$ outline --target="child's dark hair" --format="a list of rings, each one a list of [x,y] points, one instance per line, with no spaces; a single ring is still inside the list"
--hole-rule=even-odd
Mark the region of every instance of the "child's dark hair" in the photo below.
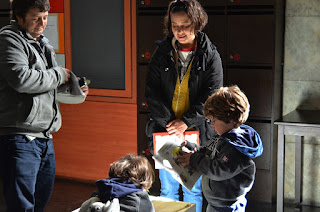
[[[37,8],[41,11],[39,12],[46,12],[50,10],[50,5],[49,0],[12,0],[11,5],[11,19],[13,20],[17,20],[16,16],[18,16],[25,20],[26,13],[29,11],[29,9],[36,8]]]
[[[109,177],[126,178],[130,179],[131,181],[135,183],[139,186],[142,186],[145,190],[149,190],[149,189],[152,185],[155,179],[155,175],[152,167],[147,158],[143,156],[131,154],[129,154],[125,156],[114,162],[110,165],[109,173]]]
[[[240,89],[237,85],[227,87],[222,87],[216,92],[209,97],[206,101],[204,105],[204,113],[205,117],[210,119],[215,118],[222,121],[226,123],[231,123],[229,122],[234,121],[237,127],[246,122],[247,118],[248,118],[249,114],[250,107],[249,102],[246,96]]]
[[[169,3],[168,9],[166,14],[164,18],[164,33],[167,35],[172,34],[171,15],[171,14],[180,12],[184,12],[188,15],[192,22],[193,29],[195,34],[203,30],[203,29],[206,25],[208,21],[208,17],[207,14],[202,7],[200,3],[196,0],[174,0]]]

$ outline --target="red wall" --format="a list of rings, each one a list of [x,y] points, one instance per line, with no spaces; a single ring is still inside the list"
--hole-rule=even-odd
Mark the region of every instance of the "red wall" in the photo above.
[[[62,121],[62,127],[59,132],[55,133],[53,141],[55,146],[56,162],[57,170],[56,172],[57,176],[88,181],[93,181],[107,177],[109,164],[125,154],[137,152],[137,110],[136,105],[130,104],[107,103],[101,102],[85,102],[78,105],[71,105],[61,104]]]
[[[48,12],[53,13],[63,13],[64,11],[64,4],[63,0],[50,0],[50,11]]]
[[[130,83],[126,83],[126,87],[130,88],[129,92],[131,96],[126,98],[121,96],[114,97],[92,96],[92,91],[86,102],[76,105],[71,105],[61,104],[62,122],[62,127],[58,132],[54,134],[54,140],[56,159],[56,176],[61,177],[87,181],[93,181],[108,177],[109,164],[128,153],[137,153],[137,114],[136,91],[136,36],[135,16],[132,16],[132,22],[126,27],[132,27],[131,33],[132,44],[126,54],[126,58],[133,58],[129,68],[132,76]],[[71,53],[70,6],[70,0],[50,0],[51,8],[50,13],[64,13],[65,39],[65,47],[66,67],[72,69]],[[135,4],[128,4],[131,2],[127,0],[125,2],[126,14],[130,16],[132,9],[132,14],[135,14]]]

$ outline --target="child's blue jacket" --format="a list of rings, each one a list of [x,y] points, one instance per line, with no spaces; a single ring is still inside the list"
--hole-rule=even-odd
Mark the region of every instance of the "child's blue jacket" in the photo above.
[[[229,143],[234,146],[237,150],[251,158],[255,158],[261,155],[263,151],[263,147],[262,142],[260,136],[254,129],[247,125],[241,125],[240,128],[233,129],[230,131],[221,135],[221,138]]]
[[[208,143],[207,147],[200,147],[198,151],[192,154],[190,158],[190,167],[202,174],[202,187],[204,195],[210,205],[218,207],[228,207],[238,203],[239,200],[244,199],[246,194],[250,191],[253,185],[255,177],[256,169],[253,159],[261,155],[263,151],[262,141],[258,133],[252,128],[246,125],[241,125],[240,128],[233,129],[220,136],[213,137]]]
[[[96,183],[98,190],[97,195],[100,199],[104,203],[115,198],[119,198],[120,207],[120,211],[131,212],[154,212],[154,208],[151,201],[150,201],[148,193],[127,178],[107,178],[109,179],[104,179],[96,181]]]

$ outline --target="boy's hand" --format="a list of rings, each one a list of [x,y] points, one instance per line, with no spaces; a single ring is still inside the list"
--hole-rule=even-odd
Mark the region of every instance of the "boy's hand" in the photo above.
[[[197,147],[196,144],[190,142],[186,140],[183,140],[182,144],[181,142],[181,147],[185,147],[191,151],[197,152],[195,151],[197,151]]]
[[[186,146],[187,145],[187,141],[185,140],[183,140],[182,144],[181,142],[181,147]]]

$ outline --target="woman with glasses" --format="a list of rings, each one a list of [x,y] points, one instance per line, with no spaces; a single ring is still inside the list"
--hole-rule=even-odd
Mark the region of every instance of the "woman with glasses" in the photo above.
[[[146,126],[146,134],[150,138],[149,147],[152,151],[153,147],[152,134],[155,132],[166,132],[175,135],[183,141],[183,135],[186,130],[199,130],[200,145],[205,146],[210,138],[216,134],[204,116],[203,109],[203,105],[207,98],[223,85],[223,73],[221,59],[219,53],[206,34],[202,32],[208,21],[208,16],[200,4],[197,0],[177,0],[169,3],[167,13],[164,18],[164,24],[165,38],[158,42],[158,46],[153,55],[147,72],[145,94],[148,107],[151,112],[151,117]],[[179,200],[179,192],[180,184],[173,178],[169,172],[164,169],[159,169],[159,176],[161,184],[161,191],[160,196],[167,197],[175,200]],[[183,201],[187,202],[196,203],[197,212],[202,212],[202,200],[201,177],[190,191],[183,187]]]

